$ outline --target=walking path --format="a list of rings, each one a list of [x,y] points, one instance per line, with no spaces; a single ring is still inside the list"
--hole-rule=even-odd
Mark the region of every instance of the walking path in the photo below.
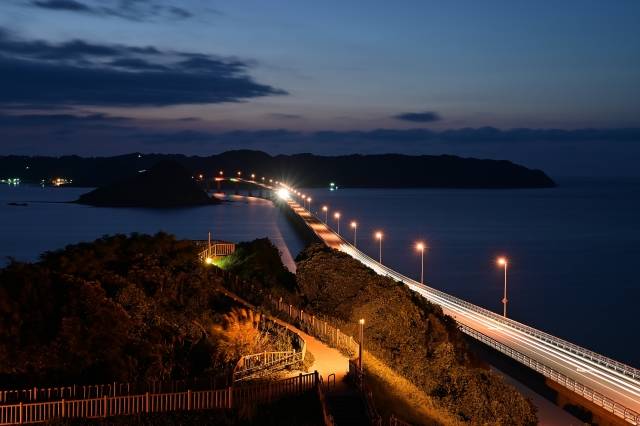
[[[305,341],[308,352],[311,352],[314,358],[314,363],[309,367],[309,371],[317,370],[322,377],[326,381],[330,374],[335,374],[336,384],[341,383],[347,374],[349,369],[349,358],[336,349],[330,347],[324,343],[302,331],[296,327],[280,319],[267,315],[269,319],[295,333],[301,337]],[[257,310],[256,307],[233,293],[224,288],[220,287],[220,291],[229,297],[253,310]]]

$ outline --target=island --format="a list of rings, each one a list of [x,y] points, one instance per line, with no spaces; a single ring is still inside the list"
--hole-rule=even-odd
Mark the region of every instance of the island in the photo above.
[[[25,182],[37,182],[56,176],[71,180],[74,186],[100,186],[119,181],[125,176],[150,168],[159,161],[170,160],[180,163],[192,176],[203,176],[204,180],[209,182],[221,174],[225,177],[236,177],[239,171],[242,177],[250,178],[253,173],[258,181],[262,178],[293,182],[299,187],[329,187],[331,182],[342,188],[477,188],[481,189],[524,188],[550,188],[556,186],[555,182],[541,170],[531,169],[509,161],[468,158],[449,155],[423,155],[413,156],[401,154],[322,156],[312,154],[272,155],[260,151],[246,150],[235,150],[205,157],[170,154],[145,154],[137,153],[112,157],[85,158],[77,156],[49,157],[0,156],[0,167],[7,175],[18,176]]]
[[[195,181],[187,170],[176,161],[166,160],[159,162],[148,170],[140,170],[133,175],[117,182],[103,186],[80,196],[76,203],[105,207],[145,207],[162,208],[196,206],[219,203],[217,199],[210,197]]]

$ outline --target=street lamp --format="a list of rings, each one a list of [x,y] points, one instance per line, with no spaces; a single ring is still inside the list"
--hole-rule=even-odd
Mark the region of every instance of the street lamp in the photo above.
[[[363,330],[365,322],[365,320],[360,318],[359,323],[359,367],[361,374],[363,370],[363,345],[364,335]]]
[[[382,242],[383,236],[382,232],[378,231],[375,235],[375,238],[379,240],[379,263],[382,264]]]
[[[336,212],[334,215],[334,217],[337,221],[337,232],[339,236],[340,234],[340,212]]]
[[[251,179],[254,180],[255,180],[255,174],[252,173],[251,175]]]
[[[419,241],[416,245],[416,249],[421,252],[421,271],[420,280],[421,284],[424,284],[424,252],[426,247],[424,243],[420,242]]]
[[[325,214],[325,226],[328,222],[328,206],[324,205],[323,207],[322,205],[322,210]]]
[[[352,221],[350,225],[353,229],[354,231],[354,247],[358,246],[357,245],[357,226],[358,226],[356,221]]]
[[[308,204],[308,212],[311,213],[311,204],[312,198],[310,197],[307,198]]]
[[[223,170],[220,170],[219,173],[220,176],[223,176],[224,172],[223,174]]]
[[[504,292],[502,301],[503,305],[503,315],[506,319],[507,315],[507,305],[508,301],[507,296],[507,276],[508,260],[504,257],[500,257],[497,261],[498,265],[503,266],[504,268]]]

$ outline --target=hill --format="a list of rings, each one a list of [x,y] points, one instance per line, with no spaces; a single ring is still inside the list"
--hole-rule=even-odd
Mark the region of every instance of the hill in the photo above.
[[[97,206],[124,207],[179,207],[211,204],[219,201],[208,196],[192,178],[189,172],[176,161],[166,160],[155,164],[150,170],[138,173],[126,179],[96,189],[81,196],[76,202]]]
[[[294,183],[299,187],[325,187],[334,182],[342,187],[401,188],[439,187],[444,188],[541,188],[554,187],[556,183],[542,171],[530,169],[508,161],[465,158],[450,155],[434,156],[430,155],[412,156],[396,154],[374,155],[321,156],[310,154],[282,155],[272,156],[260,151],[241,150],[227,152],[206,157],[152,154],[148,155],[132,154],[112,157],[83,158],[78,156],[50,157],[32,157],[10,156],[0,157],[0,169],[9,177],[19,177],[24,182],[38,183],[58,176],[73,180],[75,186],[99,186],[114,182],[129,174],[148,168],[161,160],[173,160],[181,164],[191,174],[201,174],[210,179],[222,169],[227,176],[235,175],[238,170],[247,174],[254,173],[259,177],[263,176]]]

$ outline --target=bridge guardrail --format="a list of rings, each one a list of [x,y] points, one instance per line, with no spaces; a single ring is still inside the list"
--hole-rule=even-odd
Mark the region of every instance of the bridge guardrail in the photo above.
[[[634,411],[629,409],[592,389],[533,359],[522,353],[511,348],[476,330],[463,324],[459,324],[460,329],[480,341],[509,356],[528,366],[548,378],[569,389],[588,400],[621,418],[633,425],[640,425],[640,415]]]

